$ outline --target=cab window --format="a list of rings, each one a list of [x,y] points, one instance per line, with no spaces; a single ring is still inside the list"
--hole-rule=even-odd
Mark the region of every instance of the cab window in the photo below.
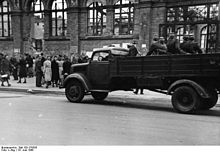
[[[97,52],[95,53],[94,54],[92,60],[93,61],[101,62],[104,61],[108,61],[109,53],[110,52]]]

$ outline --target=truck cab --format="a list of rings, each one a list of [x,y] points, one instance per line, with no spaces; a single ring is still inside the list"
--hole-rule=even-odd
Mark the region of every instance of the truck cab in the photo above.
[[[129,53],[128,49],[117,47],[109,47],[107,48],[100,48],[94,51],[88,63],[78,64],[73,65],[71,68],[71,74],[66,78],[64,82],[64,86],[66,89],[66,95],[69,101],[74,102],[79,102],[83,99],[83,95],[91,93],[93,97],[97,100],[102,100],[106,98],[108,94],[111,90],[110,85],[111,87],[110,81],[111,83],[111,71],[113,63],[117,57],[127,57]]]

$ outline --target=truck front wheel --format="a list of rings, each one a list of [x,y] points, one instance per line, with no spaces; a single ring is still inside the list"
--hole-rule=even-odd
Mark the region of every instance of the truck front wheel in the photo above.
[[[70,102],[81,102],[84,97],[85,93],[85,90],[82,84],[83,83],[81,83],[78,81],[72,81],[68,83],[65,89],[65,94],[67,98]]]
[[[91,92],[91,94],[94,99],[98,101],[102,101],[103,100],[108,96],[108,92]]]
[[[200,103],[200,98],[196,91],[191,88],[192,87],[184,86],[180,86],[182,87],[178,87],[174,92],[172,96],[172,104],[175,110],[181,113],[191,113],[196,111],[194,110],[197,110]]]

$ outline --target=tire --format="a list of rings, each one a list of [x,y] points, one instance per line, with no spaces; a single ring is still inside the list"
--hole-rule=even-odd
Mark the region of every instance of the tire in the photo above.
[[[98,101],[102,101],[103,100],[108,96],[108,92],[91,92],[91,94],[94,99]]]
[[[78,81],[70,81],[72,82],[68,83],[65,89],[65,94],[67,98],[70,102],[77,103],[81,102],[84,97],[85,94],[85,90],[82,84],[83,83],[81,83]]]
[[[194,113],[198,108],[200,104],[200,98],[196,91],[192,88],[187,86],[180,86],[182,87],[178,87],[174,92],[172,96],[172,104],[174,108],[177,112],[189,114],[190,113]]]
[[[202,100],[201,108],[199,109],[203,110],[207,110],[210,109],[216,105],[218,100],[218,94],[216,90],[214,89],[209,89],[209,92],[208,90],[210,97],[211,98],[205,99]]]

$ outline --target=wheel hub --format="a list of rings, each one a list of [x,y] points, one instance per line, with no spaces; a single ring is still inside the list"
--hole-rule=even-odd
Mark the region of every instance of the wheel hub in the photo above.
[[[190,96],[188,95],[183,95],[182,98],[182,100],[180,100],[182,105],[186,106],[190,106],[192,102],[192,100]]]
[[[79,88],[76,86],[72,86],[70,89],[69,93],[73,96],[71,97],[78,97],[79,95]]]

